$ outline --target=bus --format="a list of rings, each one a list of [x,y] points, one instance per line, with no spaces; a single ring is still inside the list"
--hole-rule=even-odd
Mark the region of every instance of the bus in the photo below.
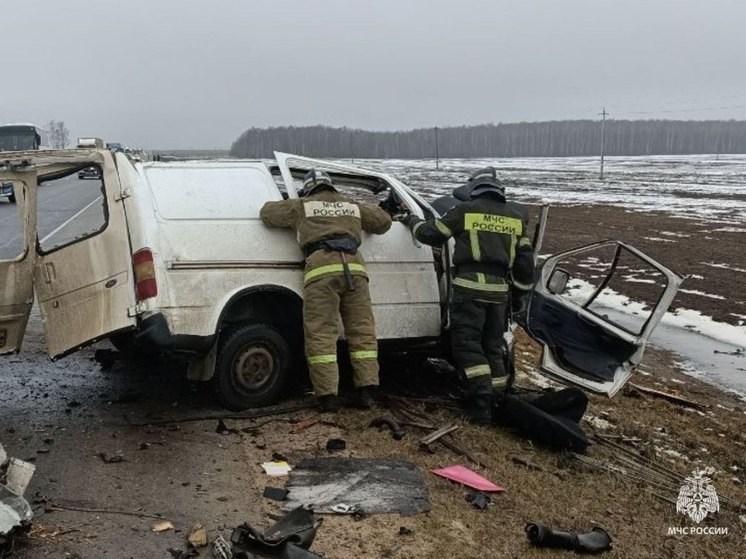
[[[31,123],[16,123],[10,124],[0,125],[0,152],[38,150],[51,148],[47,131]],[[16,203],[15,194],[11,183],[0,183],[0,198],[7,197],[10,203]]]

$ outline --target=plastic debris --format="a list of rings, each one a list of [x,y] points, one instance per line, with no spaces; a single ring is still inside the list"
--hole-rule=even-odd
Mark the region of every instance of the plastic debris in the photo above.
[[[174,529],[173,524],[169,521],[162,521],[156,523],[152,525],[151,530],[154,532],[162,532]]]
[[[481,492],[470,492],[465,496],[465,500],[469,503],[475,508],[481,511],[486,510],[491,503],[490,497]]]
[[[201,524],[197,522],[192,528],[187,538],[188,542],[193,546],[197,548],[206,546],[208,542],[207,532],[205,527]]]
[[[222,535],[218,535],[212,543],[211,546],[212,553],[215,559],[232,559],[233,555],[230,544],[224,539]]]
[[[284,488],[279,488],[270,486],[266,486],[262,495],[266,498],[277,501],[284,501],[288,494],[288,490]]]
[[[273,462],[266,462],[261,465],[267,475],[271,477],[280,477],[288,475],[293,468],[285,461],[275,461]]]
[[[497,485],[469,469],[459,464],[436,470],[432,470],[434,474],[456,482],[479,491],[492,492],[502,492],[506,490],[502,487]]]
[[[611,549],[612,539],[606,530],[597,526],[587,533],[580,533],[557,531],[545,525],[530,523],[524,527],[530,543],[538,547],[573,550],[578,553],[595,554]]]
[[[23,495],[35,471],[34,465],[16,458],[9,458],[0,444],[0,557],[5,556],[5,551],[12,548],[16,537],[30,530],[33,513],[30,505]]]
[[[342,439],[332,438],[327,441],[326,446],[326,450],[330,452],[342,450],[346,449],[346,441]]]

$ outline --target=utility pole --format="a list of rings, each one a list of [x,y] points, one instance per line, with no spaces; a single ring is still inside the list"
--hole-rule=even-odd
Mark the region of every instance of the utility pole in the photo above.
[[[438,130],[438,126],[435,126],[435,143],[436,165],[436,170],[439,170],[439,143]]]
[[[605,145],[605,124],[608,113],[603,106],[602,112],[598,114],[602,116],[601,139],[601,150],[600,173],[600,180],[604,180],[604,167]]]

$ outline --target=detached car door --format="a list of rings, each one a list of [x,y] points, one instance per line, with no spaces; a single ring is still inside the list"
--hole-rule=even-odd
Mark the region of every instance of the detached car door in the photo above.
[[[0,169],[0,184],[12,184],[17,204],[0,204],[0,355],[17,353],[20,349],[33,302],[33,283],[32,279],[35,256],[34,244],[36,236],[36,175],[33,169],[13,171]]]
[[[648,340],[670,305],[683,278],[632,246],[616,241],[605,241],[561,253],[548,258],[542,267],[528,306],[525,326],[530,335],[542,345],[541,373],[594,392],[614,396],[629,379],[634,370],[640,363]]]

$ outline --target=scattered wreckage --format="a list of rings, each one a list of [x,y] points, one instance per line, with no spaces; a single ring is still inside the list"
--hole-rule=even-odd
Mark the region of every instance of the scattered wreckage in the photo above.
[[[33,516],[33,512],[31,506],[23,496],[27,487],[30,482],[35,470],[35,466],[27,462],[8,456],[2,445],[0,445],[0,557],[4,556],[4,552],[12,549],[15,538],[29,530]]]
[[[25,232],[23,252],[17,257],[0,261],[0,355],[19,352],[34,298],[41,310],[48,352],[55,360],[106,337],[124,353],[155,351],[188,359],[190,379],[212,382],[223,405],[234,410],[273,404],[284,395],[292,377],[302,370],[302,255],[290,231],[265,229],[258,212],[266,201],[298,196],[300,176],[311,167],[329,172],[340,190],[355,200],[376,201],[395,215],[405,207],[420,218],[436,217],[469,195],[459,190],[432,203],[393,176],[344,164],[276,152],[276,161],[243,161],[136,162],[121,152],[84,148],[73,150],[3,153],[0,162],[0,181],[13,183]],[[513,317],[544,347],[540,372],[582,389],[612,396],[620,390],[641,360],[648,339],[674,297],[682,277],[626,243],[607,241],[549,256],[538,269],[538,280],[525,312]],[[394,223],[389,233],[364,239],[363,251],[370,272],[372,298],[381,353],[404,352],[413,357],[448,357],[448,301],[451,279],[451,245],[435,250],[416,241],[403,223]],[[42,248],[38,243],[38,187],[93,167],[100,171],[102,225],[59,244]],[[653,274],[649,306],[641,313],[618,316],[607,309],[621,276],[634,265]],[[537,214],[534,242],[538,259],[546,226],[548,207],[533,206]],[[512,336],[504,340],[508,371],[513,371]]]

